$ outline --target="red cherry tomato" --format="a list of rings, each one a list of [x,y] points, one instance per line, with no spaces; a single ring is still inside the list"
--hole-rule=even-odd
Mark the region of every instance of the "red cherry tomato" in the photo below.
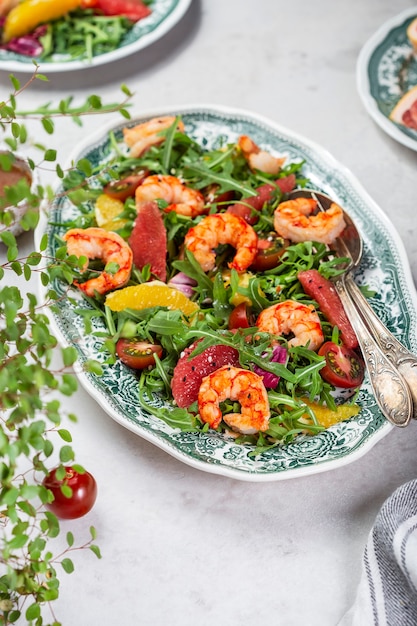
[[[64,519],[75,519],[83,516],[91,510],[96,500],[97,494],[97,485],[95,479],[89,472],[79,473],[70,466],[64,468],[66,473],[62,480],[58,480],[56,476],[56,472],[58,468],[53,469],[43,480],[43,485],[53,493],[54,500],[44,506],[58,517]],[[65,496],[60,488],[64,485],[70,487],[73,494],[69,497]]]
[[[323,343],[319,350],[318,354],[325,357],[326,365],[319,371],[324,380],[337,387],[348,388],[352,388],[360,386],[363,382],[365,369],[364,364],[361,358],[357,353],[343,345],[338,345],[330,341]]]
[[[248,328],[253,325],[248,305],[244,302],[242,302],[233,309],[230,315],[229,320],[228,326],[229,330],[235,330],[239,328]]]
[[[235,195],[233,191],[231,190],[220,193],[218,191],[220,185],[213,183],[204,189],[203,191],[205,202],[210,204],[217,203],[221,203],[223,210],[226,205],[234,200]]]
[[[133,369],[141,370],[154,365],[155,362],[154,353],[161,359],[163,351],[162,346],[146,342],[133,338],[120,338],[116,344],[116,352],[122,362]]]
[[[142,172],[137,174],[129,176],[123,179],[109,182],[103,189],[104,193],[114,199],[117,199],[123,202],[129,197],[133,197],[137,188],[143,181],[147,174],[148,173]]]
[[[147,16],[151,13],[151,9],[141,2],[141,0],[82,0],[82,8],[94,8],[100,10],[106,15],[110,16],[117,15],[123,15],[133,21],[137,21]]]
[[[260,272],[266,271],[274,268],[278,266],[280,259],[286,248],[287,242],[283,239],[274,235],[265,239],[258,239],[258,249],[257,254],[252,264],[252,267],[255,271]]]

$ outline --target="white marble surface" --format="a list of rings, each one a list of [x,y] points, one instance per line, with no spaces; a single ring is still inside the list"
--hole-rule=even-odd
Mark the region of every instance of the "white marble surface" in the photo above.
[[[99,485],[99,497],[91,514],[75,522],[62,523],[64,532],[71,528],[80,542],[87,538],[90,524],[96,527],[103,558],[100,562],[89,552],[74,553],[75,574],[61,576],[61,595],[54,608],[56,617],[66,626],[112,625],[169,626],[247,626],[260,623],[287,626],[335,626],[353,601],[360,574],[362,550],[380,505],[398,485],[417,476],[416,421],[405,430],[393,430],[358,461],[336,470],[308,477],[269,483],[246,483],[194,470],[114,423],[82,389],[63,404],[80,417],[71,429],[78,461],[94,473]],[[21,109],[73,94],[76,100],[89,93],[98,93],[107,101],[119,99],[119,85],[124,82],[135,92],[134,108],[137,112],[167,105],[213,103],[244,108],[262,114],[320,144],[351,170],[384,212],[393,220],[405,246],[417,283],[417,222],[415,215],[417,153],[396,143],[376,126],[364,109],[356,89],[355,64],[361,46],[383,22],[414,4],[405,0],[354,0],[342,3],[325,0],[290,2],[282,0],[194,0],[184,19],[159,42],[133,56],[108,66],[50,77],[49,83],[38,83],[21,97]],[[90,118],[81,129],[67,122],[57,122],[58,133],[49,140],[42,133],[40,139],[58,147],[60,163],[86,133],[99,127],[104,119]],[[7,73],[0,72],[0,93],[7,94]],[[20,239],[26,250],[32,247],[30,234]]]

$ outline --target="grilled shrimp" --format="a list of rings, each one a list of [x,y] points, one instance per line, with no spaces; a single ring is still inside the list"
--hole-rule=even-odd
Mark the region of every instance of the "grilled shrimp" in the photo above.
[[[112,263],[117,264],[118,268],[113,274],[104,270],[96,277],[92,278],[83,283],[73,282],[76,286],[88,296],[93,297],[96,293],[103,294],[123,286],[128,282],[131,273],[133,256],[132,251],[128,244],[117,233],[98,228],[93,227],[85,229],[71,229],[64,234],[63,238],[67,243],[67,253],[78,257],[85,256],[89,259],[102,259],[105,264]],[[82,269],[84,272],[88,267],[88,260]]]
[[[176,118],[173,116],[165,116],[152,119],[137,125],[131,128],[123,128],[124,141],[130,149],[130,156],[137,158],[147,151],[151,146],[160,144],[165,140],[165,136],[161,134],[161,131],[167,130],[174,122]],[[184,124],[179,120],[177,130],[184,132]]]
[[[256,232],[242,217],[229,213],[208,215],[198,224],[190,229],[186,235],[184,240],[186,248],[192,252],[204,271],[211,271],[215,266],[216,256],[215,249],[221,244],[229,244],[237,250],[233,259],[229,264],[230,268],[242,272],[246,270],[252,263],[256,255],[258,238]]]
[[[280,203],[274,213],[274,226],[277,233],[281,236],[294,242],[315,241],[327,244],[331,244],[341,233],[344,229],[346,225],[343,215],[343,211],[339,205],[333,202],[328,210],[319,212],[315,215],[311,215],[317,207],[317,201],[312,198],[304,198],[300,197],[295,199]]]
[[[158,200],[158,199],[166,201],[169,205],[164,209],[166,212],[173,211],[179,214],[192,218],[203,213],[205,210],[203,195],[197,190],[187,187],[176,177],[168,175],[151,175],[146,178],[136,191],[136,201],[137,205],[146,202]]]
[[[198,406],[201,419],[215,429],[219,426],[222,419],[235,431],[245,434],[251,434],[268,430],[270,414],[269,403],[266,389],[260,376],[251,371],[229,365],[225,365],[204,378],[201,384],[198,396]],[[240,403],[241,413],[228,413],[223,416],[219,404],[229,399]]]
[[[324,338],[319,317],[317,313],[312,306],[305,305],[293,300],[287,300],[271,306],[263,310],[258,317],[256,324],[260,331],[283,336],[292,334],[293,336],[288,342],[288,346],[304,346],[308,344],[309,349],[315,351],[320,347],[324,340]]]
[[[260,149],[254,141],[249,137],[245,135],[239,136],[238,144],[251,169],[254,170],[259,170],[265,173],[276,175],[279,171],[285,161],[285,157],[281,158],[275,157],[268,152]]]

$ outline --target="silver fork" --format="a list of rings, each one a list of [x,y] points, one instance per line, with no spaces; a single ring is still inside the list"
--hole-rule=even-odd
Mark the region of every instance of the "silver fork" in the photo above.
[[[354,280],[350,272],[358,265],[353,258],[349,248],[341,237],[338,236],[333,247],[338,255],[350,258],[350,270],[345,276],[345,286],[358,311],[369,330],[371,332],[391,363],[396,367],[407,383],[413,399],[413,418],[417,420],[417,357],[406,348],[387,328],[378,317]]]
[[[342,274],[332,279],[344,307],[357,337],[367,369],[371,386],[377,403],[382,413],[388,421],[397,426],[403,427],[407,426],[414,411],[414,405],[408,385],[396,367],[383,351],[360,313],[347,289],[346,284],[355,263],[359,263],[362,253],[362,240],[356,226],[348,215],[344,213],[345,221],[351,230],[345,229],[351,236],[351,249],[346,253],[345,245],[343,251],[338,248],[342,240],[340,237],[332,247],[338,255],[346,257],[350,259]],[[332,199],[319,191],[304,189],[291,192],[289,197],[310,197],[316,200],[320,210],[324,211],[332,203]],[[355,253],[355,258],[351,255],[351,250]]]

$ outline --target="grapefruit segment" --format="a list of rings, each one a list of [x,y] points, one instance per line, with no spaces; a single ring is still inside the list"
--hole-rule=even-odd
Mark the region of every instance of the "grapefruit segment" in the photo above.
[[[399,101],[394,108],[389,117],[394,122],[417,131],[417,86],[415,86],[406,93]]]
[[[187,407],[198,399],[198,394],[203,378],[213,372],[225,365],[239,366],[239,353],[235,348],[223,345],[215,345],[211,346],[198,355],[190,359],[189,357],[195,349],[198,342],[196,342],[184,350],[174,369],[171,385],[173,397],[178,406],[182,408]]]
[[[162,281],[166,282],[167,235],[162,216],[156,202],[145,202],[138,207],[137,216],[130,236],[128,242],[133,252],[133,259],[134,265],[141,270],[146,265],[150,265],[151,273]]]

